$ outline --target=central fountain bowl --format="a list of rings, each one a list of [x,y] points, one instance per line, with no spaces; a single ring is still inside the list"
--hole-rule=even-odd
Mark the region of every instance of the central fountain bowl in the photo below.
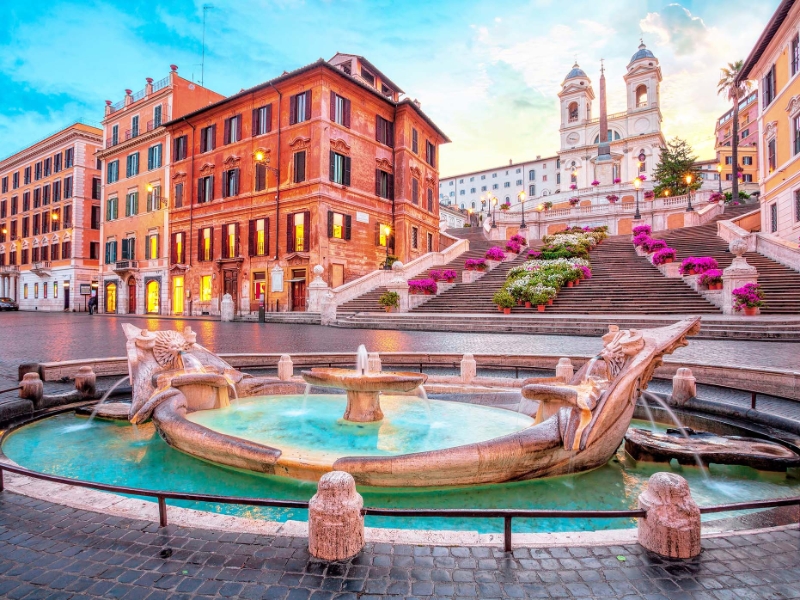
[[[407,372],[385,373],[363,373],[355,370],[335,368],[315,368],[301,373],[304,380],[311,385],[342,390],[347,392],[347,405],[343,418],[355,422],[373,422],[382,420],[384,416],[380,404],[380,392],[405,393],[412,392],[427,381],[427,374]]]

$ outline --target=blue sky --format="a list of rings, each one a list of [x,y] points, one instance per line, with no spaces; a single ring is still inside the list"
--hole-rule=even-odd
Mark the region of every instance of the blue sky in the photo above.
[[[205,0],[214,7],[207,12],[205,85],[227,95],[338,51],[365,55],[413,98],[419,98],[423,108],[454,141],[441,151],[441,172],[446,175],[554,153],[558,146],[558,90],[575,57],[597,86],[600,58],[606,59],[610,113],[625,108],[622,74],[641,37],[660,60],[664,77],[661,90],[665,135],[687,137],[702,158],[713,157],[713,120],[729,107],[716,93],[720,65],[746,56],[780,0],[684,0],[680,3],[661,0],[527,0],[358,1],[353,0]],[[120,101],[126,88],[141,90],[146,76],[159,80],[174,62],[184,77],[200,80],[203,0],[137,1],[3,0],[0,4],[0,156],[7,155],[76,120],[100,122],[105,99]]]

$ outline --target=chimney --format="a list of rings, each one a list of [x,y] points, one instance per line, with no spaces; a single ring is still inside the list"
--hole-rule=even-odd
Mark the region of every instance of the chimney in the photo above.
[[[513,164],[513,160],[511,159],[509,159],[509,166],[512,166]]]
[[[105,103],[106,105],[104,111],[105,116],[107,116],[111,114],[112,110],[111,105],[112,105],[112,101],[110,100],[106,100]]]
[[[148,96],[153,93],[153,78],[148,77],[147,79],[146,77],[145,95]]]
[[[125,90],[126,95],[124,99],[124,104],[125,106],[129,106],[133,101],[132,94],[132,90],[128,89]]]
[[[417,99],[416,98],[413,100],[413,104],[419,109],[421,109],[421,102]]]

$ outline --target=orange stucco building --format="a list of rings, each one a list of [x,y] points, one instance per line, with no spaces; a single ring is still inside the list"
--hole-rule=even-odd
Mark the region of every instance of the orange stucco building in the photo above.
[[[170,306],[172,314],[218,314],[223,294],[231,294],[238,314],[256,311],[262,294],[268,311],[304,310],[311,268],[318,264],[325,268],[324,279],[334,288],[379,268],[388,253],[405,262],[439,248],[438,179],[438,147],[449,140],[424,113],[417,102],[400,98],[403,91],[363,57],[338,53],[329,61],[321,60],[173,120],[166,126],[174,149],[170,186]]]
[[[172,65],[170,73],[158,82],[148,78],[144,89],[135,93],[127,89],[124,99],[116,104],[106,100],[103,147],[97,154],[104,167],[102,183],[103,215],[100,237],[102,242],[100,268],[101,287],[99,309],[104,312],[124,314],[169,314],[167,286],[169,261],[169,213],[172,147],[166,122],[220,100],[223,96],[179,76],[177,66]]]
[[[100,172],[94,155],[101,145],[102,133],[98,128],[81,123],[76,123],[0,161],[0,297],[10,297],[18,302],[21,310],[42,310],[47,311],[84,310],[92,285],[97,285],[100,189]]]

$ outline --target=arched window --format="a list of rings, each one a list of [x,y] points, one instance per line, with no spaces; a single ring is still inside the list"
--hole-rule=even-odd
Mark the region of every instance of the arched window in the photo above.
[[[640,149],[640,151],[637,158],[638,162],[639,170],[638,168],[639,173],[643,173],[647,171],[646,156],[644,149]]]
[[[105,313],[116,313],[117,307],[117,287],[116,283],[107,283],[105,290]]]
[[[579,112],[578,103],[576,102],[571,102],[568,107],[568,122],[572,123],[578,121],[578,116]]]
[[[570,182],[573,183],[577,183],[577,177],[576,162],[572,160],[570,167]]]
[[[152,314],[159,314],[159,306],[160,286],[158,281],[152,280],[147,283],[146,290],[146,312]]]
[[[616,131],[610,129],[609,128],[607,137],[609,141],[613,141],[620,140],[621,138],[620,134]],[[599,133],[595,138],[594,142],[595,144],[599,144]]]
[[[648,104],[648,91],[646,85],[642,84],[637,87],[635,93],[636,103],[636,107],[646,107]]]

